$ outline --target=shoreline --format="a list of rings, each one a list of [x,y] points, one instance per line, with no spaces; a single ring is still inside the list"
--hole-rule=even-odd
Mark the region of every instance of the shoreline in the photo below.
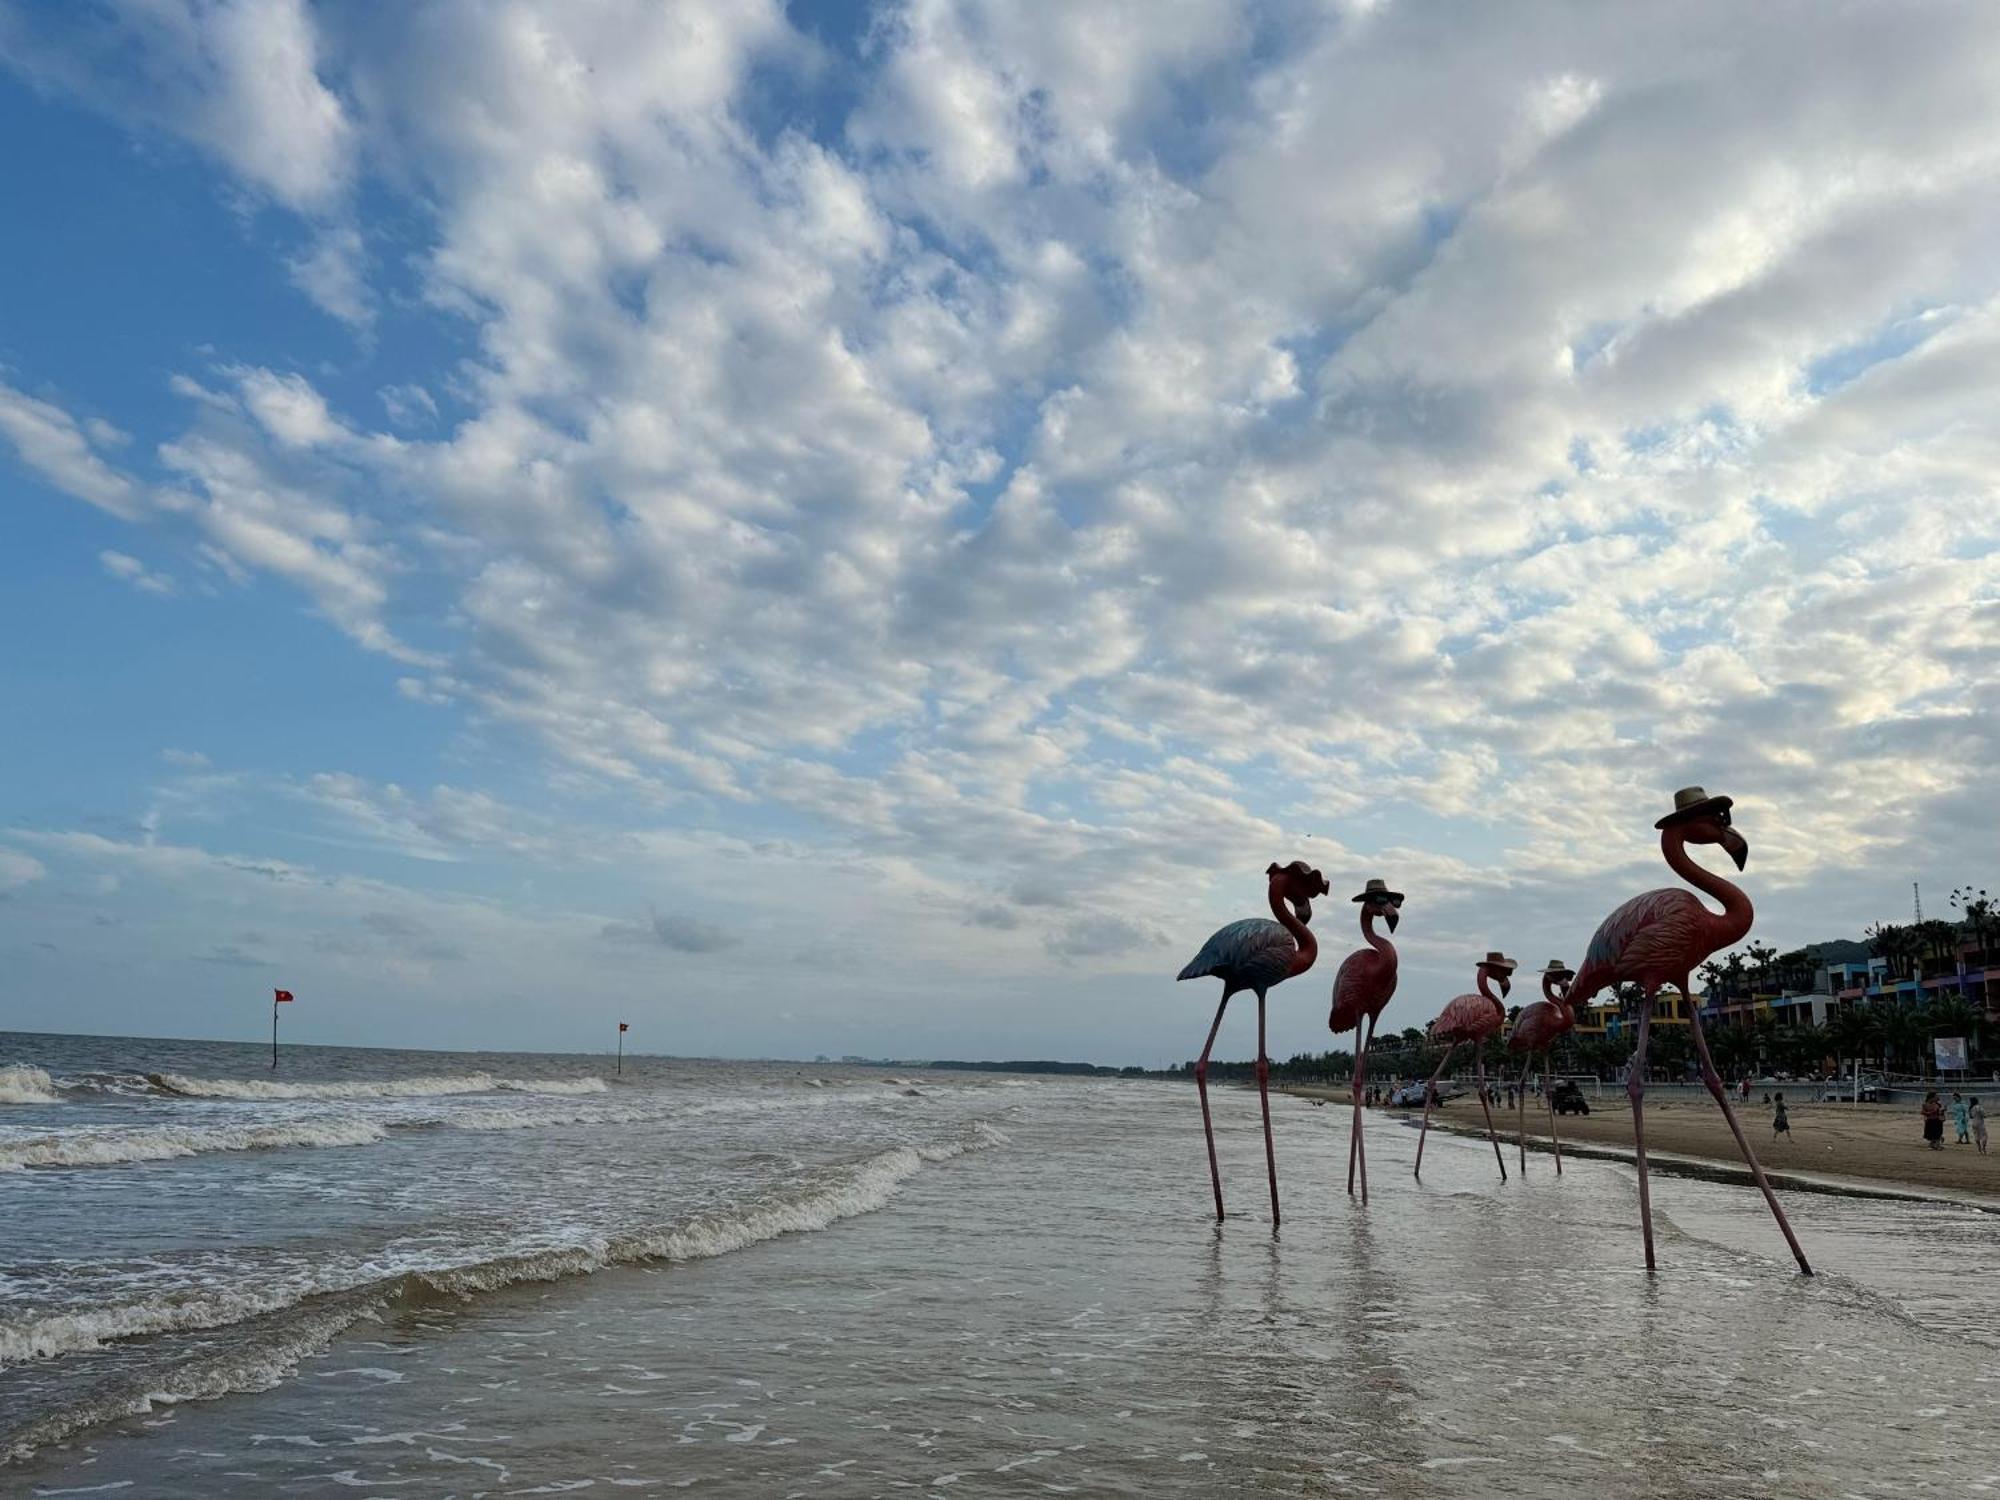
[[[1914,1131],[1914,1117],[1903,1111],[1844,1116],[1831,1112],[1872,1111],[1874,1106],[1800,1104],[1792,1109],[1795,1129],[1820,1134],[1837,1121],[1842,1139],[1826,1151],[1838,1163],[1798,1162],[1792,1144],[1770,1150],[1764,1116],[1743,1120],[1766,1176],[1775,1187],[1840,1196],[1943,1202],[2000,1215],[2000,1148],[1981,1158],[1968,1146],[1947,1145],[1943,1153],[1931,1153],[1918,1142],[1906,1142],[1896,1133]],[[1648,1101],[1648,1165],[1655,1172],[1751,1186],[1753,1181],[1718,1108],[1706,1101]],[[1564,1156],[1634,1164],[1629,1108],[1621,1091],[1614,1100],[1608,1089],[1589,1117],[1565,1116],[1559,1125]],[[1430,1129],[1483,1140],[1487,1131],[1470,1094],[1453,1102],[1473,1107],[1473,1118],[1453,1117],[1447,1108],[1433,1110]],[[1544,1156],[1551,1154],[1547,1113],[1531,1104],[1526,1133],[1527,1148]],[[1292,1086],[1278,1091],[1329,1105],[1352,1103],[1345,1089]],[[1496,1132],[1513,1161],[1519,1158],[1513,1112],[1500,1105],[1493,1108]],[[1376,1107],[1369,1113],[1413,1130],[1421,1128],[1422,1110]],[[1914,1173],[1885,1153],[1924,1153]]]

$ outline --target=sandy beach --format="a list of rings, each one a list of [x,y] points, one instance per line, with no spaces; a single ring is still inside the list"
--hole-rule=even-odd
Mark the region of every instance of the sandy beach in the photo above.
[[[1922,1139],[1920,1118],[1913,1107],[1787,1101],[1792,1129],[1790,1137],[1772,1137],[1770,1108],[1756,1090],[1747,1104],[1733,1101],[1750,1141],[1768,1170],[1807,1172],[1867,1180],[1910,1191],[1982,1195],[2000,1200],[2000,1144],[1983,1157],[1970,1145],[1958,1145],[1948,1116],[1944,1150],[1929,1150]],[[1673,1154],[1740,1168],[1743,1161],[1719,1109],[1705,1096],[1698,1100],[1647,1096],[1645,1110],[1649,1152]],[[1601,1097],[1591,1096],[1589,1116],[1563,1116],[1559,1126],[1562,1142],[1630,1151],[1633,1138],[1630,1107],[1622,1089],[1607,1085]],[[1468,1091],[1434,1111],[1431,1128],[1483,1135],[1484,1125],[1476,1098]],[[1526,1127],[1531,1145],[1548,1139],[1548,1113],[1531,1099]],[[1515,1113],[1496,1105],[1493,1119],[1504,1141],[1514,1141]],[[1344,1104],[1349,1101],[1343,1090],[1296,1089],[1290,1092]],[[1421,1119],[1420,1109],[1376,1109],[1369,1117]]]

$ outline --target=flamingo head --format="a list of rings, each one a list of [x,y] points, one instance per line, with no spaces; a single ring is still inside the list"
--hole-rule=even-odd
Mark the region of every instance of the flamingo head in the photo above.
[[[1730,857],[1739,871],[1746,866],[1748,851],[1747,841],[1732,827],[1731,808],[1734,800],[1727,796],[1707,796],[1701,788],[1695,787],[1676,792],[1676,810],[1655,825],[1664,832],[1671,832],[1685,844],[1719,844]]]
[[[1365,933],[1370,918],[1380,918],[1392,934],[1398,925],[1400,908],[1404,899],[1403,892],[1390,890],[1382,879],[1368,879],[1363,891],[1351,899],[1361,906],[1361,917]]]
[[[1299,860],[1283,866],[1273,863],[1267,869],[1272,897],[1287,900],[1300,923],[1309,923],[1311,919],[1311,899],[1329,894],[1331,888],[1322,873]]]
[[[1542,972],[1542,989],[1544,998],[1559,1004],[1565,1000],[1576,972],[1559,960],[1552,959]]]
[[[1498,951],[1490,951],[1478,965],[1478,972],[1482,981],[1489,980],[1496,984],[1501,998],[1507,996],[1511,989],[1511,973],[1518,964]]]

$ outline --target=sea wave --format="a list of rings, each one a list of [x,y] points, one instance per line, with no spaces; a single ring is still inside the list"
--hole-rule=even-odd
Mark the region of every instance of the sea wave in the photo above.
[[[357,1119],[319,1119],[265,1124],[87,1128],[0,1139],[0,1172],[36,1168],[104,1166],[182,1158],[210,1152],[260,1150],[293,1147],[334,1147],[373,1144],[386,1138],[386,1122]]]
[[[0,1104],[39,1104],[60,1102],[56,1083],[44,1069],[26,1065],[0,1065]]]
[[[257,1335],[214,1357],[172,1360],[116,1387],[95,1386],[85,1399],[0,1435],[0,1462],[15,1460],[88,1426],[166,1403],[268,1388],[358,1319],[407,1307],[430,1307],[525,1283],[555,1281],[637,1262],[687,1262],[713,1258],[785,1235],[810,1233],[887,1206],[902,1184],[925,1167],[1007,1141],[1004,1133],[975,1121],[959,1137],[941,1143],[893,1148],[693,1217],[521,1254],[411,1267],[357,1285],[303,1284],[162,1297],[0,1321],[0,1365],[88,1350],[125,1339],[258,1323]]]
[[[608,1086],[602,1077],[547,1079],[518,1079],[479,1073],[387,1079],[297,1082],[250,1079],[203,1079],[168,1073],[145,1074],[147,1081],[160,1093],[187,1097],[250,1100],[399,1098],[503,1092],[567,1095],[604,1093]]]

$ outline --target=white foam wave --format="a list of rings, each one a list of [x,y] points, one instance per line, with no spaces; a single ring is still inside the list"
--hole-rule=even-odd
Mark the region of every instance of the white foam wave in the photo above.
[[[55,1082],[45,1070],[27,1065],[8,1065],[0,1068],[0,1104],[39,1104],[60,1102]]]
[[[249,1100],[398,1098],[500,1092],[570,1095],[602,1093],[609,1087],[603,1078],[594,1076],[564,1079],[516,1079],[482,1073],[371,1080],[347,1080],[332,1082],[294,1082],[253,1079],[202,1079],[164,1073],[147,1075],[154,1086],[165,1092],[189,1097]]]
[[[207,1152],[372,1144],[386,1138],[386,1126],[378,1121],[323,1119],[258,1125],[175,1126],[83,1129],[0,1139],[0,1172],[33,1168],[101,1166],[182,1158]]]
[[[678,1222],[619,1233],[542,1251],[457,1264],[411,1265],[382,1276],[380,1262],[369,1262],[370,1278],[358,1285],[352,1272],[321,1271],[317,1281],[288,1279],[263,1288],[220,1288],[0,1321],[0,1365],[91,1349],[133,1337],[218,1328],[310,1304],[317,1333],[308,1341],[285,1339],[281,1362],[288,1368],[307,1347],[317,1345],[372,1307],[396,1297],[425,1302],[439,1294],[464,1297],[524,1282],[553,1281],[639,1260],[682,1262],[714,1258],[782,1235],[813,1232],[886,1206],[904,1182],[927,1165],[1007,1142],[1005,1134],[975,1121],[960,1140],[918,1147],[899,1146],[785,1188]],[[263,1386],[214,1387],[205,1375],[186,1394],[200,1396]],[[268,1360],[246,1367],[259,1379],[271,1372]],[[234,1379],[244,1371],[231,1364]]]

